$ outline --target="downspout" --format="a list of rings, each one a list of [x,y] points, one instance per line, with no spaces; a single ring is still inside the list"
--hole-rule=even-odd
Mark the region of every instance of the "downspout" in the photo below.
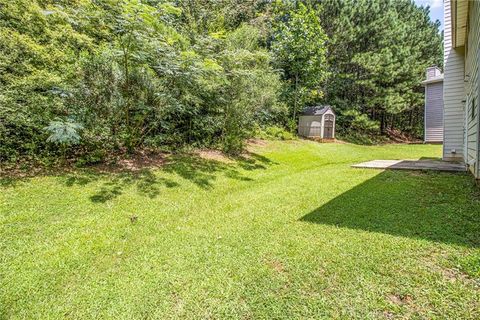
[[[478,70],[477,71],[477,92],[478,90],[477,97],[478,97],[476,102],[477,104],[477,109],[476,107],[477,116],[476,114],[477,120],[477,153],[475,173],[475,177],[477,180],[477,182],[480,181],[480,74]],[[480,70],[480,51],[478,51],[477,54],[477,65]]]
[[[427,143],[426,138],[427,138],[426,134],[427,120],[427,111],[426,113],[427,105],[427,92],[428,84],[425,84],[424,89],[425,87],[424,100],[424,108],[423,113],[424,111],[424,144],[426,144]],[[443,98],[443,89],[442,91],[442,100]],[[443,114],[443,109],[442,112]],[[443,129],[444,131],[444,128]]]

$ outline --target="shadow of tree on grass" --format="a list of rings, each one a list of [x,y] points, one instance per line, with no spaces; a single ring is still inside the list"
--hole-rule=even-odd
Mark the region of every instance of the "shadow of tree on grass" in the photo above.
[[[174,155],[166,163],[162,170],[166,172],[175,174],[193,183],[203,189],[208,189],[213,187],[213,183],[221,172],[230,179],[245,181],[252,181],[252,179],[240,172],[239,169],[250,171],[255,170],[263,170],[276,163],[265,157],[254,153],[250,153],[246,156],[231,158],[229,162],[207,159],[194,155],[189,154],[185,155]]]
[[[103,203],[122,195],[125,189],[134,186],[139,194],[153,199],[159,195],[162,188],[172,188],[181,186],[178,182],[173,179],[161,176],[162,172],[175,175],[194,184],[198,187],[206,190],[214,187],[214,182],[218,177],[222,175],[230,179],[241,181],[253,181],[241,171],[264,170],[269,166],[276,163],[265,157],[251,152],[244,156],[228,159],[228,162],[209,159],[205,159],[195,154],[179,154],[169,156],[159,168],[143,168],[139,170],[121,170],[118,172],[99,172],[93,169],[84,170],[68,174],[65,179],[64,184],[69,187],[76,185],[83,186],[101,180],[106,180],[95,194],[90,197],[91,202]]]
[[[128,173],[121,173],[116,175],[109,181],[103,184],[99,191],[89,198],[93,202],[103,203],[113,199],[121,195],[124,189],[133,185],[136,187],[138,194],[145,196],[152,199],[159,195],[161,187],[171,188],[179,186],[178,183],[170,179],[159,177],[150,169],[144,169],[138,172]]]
[[[480,198],[479,191],[466,174],[414,172],[404,171],[385,171],[371,179],[349,190],[302,217],[301,221],[380,233],[412,238],[424,239],[437,242],[461,245],[471,247],[480,247]]]

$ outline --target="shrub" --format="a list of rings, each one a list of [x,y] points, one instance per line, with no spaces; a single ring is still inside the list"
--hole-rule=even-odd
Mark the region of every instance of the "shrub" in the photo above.
[[[296,136],[290,132],[281,127],[277,126],[269,126],[264,129],[258,128],[256,133],[256,137],[267,140],[292,140],[296,138]]]
[[[361,132],[365,134],[371,134],[379,131],[380,125],[378,121],[374,121],[369,118],[367,114],[363,114],[356,110],[346,110],[340,114],[338,121],[341,122],[343,129],[351,131]]]

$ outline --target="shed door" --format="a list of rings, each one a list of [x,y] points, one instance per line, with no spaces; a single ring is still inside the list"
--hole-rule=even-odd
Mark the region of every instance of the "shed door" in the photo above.
[[[329,139],[333,138],[333,134],[334,118],[332,115],[327,115],[325,116],[324,127],[324,134],[323,138]]]

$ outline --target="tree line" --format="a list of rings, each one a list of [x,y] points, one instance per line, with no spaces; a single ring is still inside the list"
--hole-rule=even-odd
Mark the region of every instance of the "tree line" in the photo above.
[[[231,154],[241,152],[246,139],[271,126],[277,126],[294,133],[299,113],[305,106],[323,103],[333,105],[338,114],[338,127],[344,136],[363,134],[372,136],[381,135],[390,127],[415,135],[422,131],[423,90],[420,85],[426,66],[442,64],[442,37],[439,31],[439,23],[430,21],[427,8],[418,7],[410,0],[306,0],[302,1],[232,0],[0,0],[0,162],[14,162],[20,159],[54,159],[67,156],[81,158],[88,162],[100,161],[111,152],[132,152],[141,148],[175,149],[183,146],[220,148]]]

